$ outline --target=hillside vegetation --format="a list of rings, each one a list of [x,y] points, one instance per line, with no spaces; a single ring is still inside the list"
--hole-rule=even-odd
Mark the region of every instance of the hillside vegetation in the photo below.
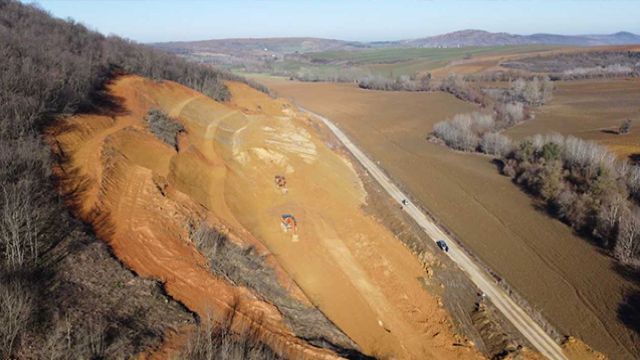
[[[101,91],[114,75],[120,73],[135,73],[156,79],[170,79],[199,90],[217,100],[226,101],[231,95],[222,80],[236,77],[216,70],[200,66],[114,36],[106,37],[72,21],[55,19],[36,7],[14,1],[0,0],[0,164],[0,324],[0,358],[126,358],[158,344],[167,329],[192,320],[192,316],[175,303],[167,301],[161,288],[150,282],[141,281],[120,265],[86,227],[71,217],[57,193],[52,168],[55,162],[41,134],[56,117],[80,111],[117,111],[116,101]]]
[[[501,64],[502,66],[510,69],[521,70],[537,73],[546,73],[555,79],[571,80],[589,78],[634,77],[640,76],[640,52],[636,51],[591,51],[562,53],[550,55],[543,55],[526,57],[518,60],[507,61]]]

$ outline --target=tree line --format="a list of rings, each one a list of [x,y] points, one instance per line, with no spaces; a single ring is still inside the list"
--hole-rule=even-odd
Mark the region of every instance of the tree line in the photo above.
[[[466,81],[461,76],[451,75],[441,84],[442,88],[462,99],[479,103],[486,109],[467,114],[456,114],[452,119],[439,122],[434,125],[431,138],[442,142],[446,145],[457,150],[468,151],[476,151],[499,156],[503,155],[511,148],[511,140],[500,134],[500,131],[513,126],[532,117],[532,108],[543,104],[551,100],[553,84],[548,78],[533,78],[529,80],[519,78],[512,82],[509,88],[500,90],[496,92],[484,92]]]
[[[619,161],[603,147],[594,143],[576,138],[557,135],[545,136],[538,135],[515,144],[499,132],[531,117],[531,109],[550,100],[553,86],[549,78],[516,79],[509,88],[490,94],[495,101],[492,112],[484,111],[456,115],[452,119],[436,123],[429,138],[457,150],[490,154],[500,160],[502,173],[543,202],[549,213],[571,226],[579,233],[595,240],[602,248],[606,249],[622,263],[640,266],[640,167],[630,165],[627,161]],[[471,98],[465,90],[465,85],[458,77],[448,82],[467,99]],[[620,133],[628,132],[630,121],[621,126]]]
[[[559,53],[548,55],[543,55],[533,56],[503,63],[502,66],[506,68],[535,73],[547,73],[553,80],[569,80],[597,78],[635,77],[640,76],[640,52],[631,50],[625,51],[614,50],[610,51],[591,51]]]
[[[594,143],[569,136],[553,135],[545,136],[537,135],[519,143],[502,157],[502,172],[511,178],[529,192],[543,201],[549,213],[570,225],[578,232],[596,240],[599,245],[608,250],[620,261],[627,264],[640,265],[640,209],[637,204],[640,199],[640,168],[630,165],[626,162],[618,162],[615,157],[603,147]]]

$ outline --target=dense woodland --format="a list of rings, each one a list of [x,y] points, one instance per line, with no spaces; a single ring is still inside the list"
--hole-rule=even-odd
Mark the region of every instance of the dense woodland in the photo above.
[[[106,37],[75,22],[56,19],[34,6],[8,0],[0,0],[0,154],[0,325],[0,358],[46,358],[50,359],[101,358],[126,358],[160,342],[166,328],[189,322],[194,317],[164,296],[162,288],[153,282],[138,279],[110,256],[108,248],[94,237],[90,229],[70,216],[62,199],[57,193],[52,168],[55,161],[42,133],[57,117],[81,111],[108,111],[115,105],[104,92],[105,85],[115,76],[124,73],[132,73],[156,79],[172,80],[201,91],[219,101],[227,100],[231,95],[222,80],[239,78],[168,55],[114,36]]]

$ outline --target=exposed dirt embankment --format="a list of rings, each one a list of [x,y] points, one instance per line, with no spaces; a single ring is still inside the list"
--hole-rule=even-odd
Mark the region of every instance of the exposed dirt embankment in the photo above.
[[[242,84],[229,83],[234,100],[223,105],[175,83],[154,81],[127,75],[115,81],[108,89],[122,108],[111,115],[82,115],[65,120],[54,132],[54,138],[65,161],[62,167],[63,190],[72,196],[78,216],[93,225],[98,235],[109,243],[117,257],[141,276],[160,279],[169,294],[202,317],[222,318],[233,309],[237,311],[234,324],[237,329],[249,326],[258,329],[261,339],[276,351],[291,358],[334,358],[336,354],[312,346],[294,335],[280,311],[247,288],[235,286],[212,275],[207,261],[189,241],[189,224],[203,219],[238,243],[255,246],[275,269],[282,286],[302,302],[315,305],[367,354],[406,359],[441,358],[480,358],[478,351],[465,340],[454,334],[448,314],[438,304],[438,300],[425,291],[418,280],[424,273],[422,266],[389,231],[362,210],[367,194],[351,164],[326,146],[315,133],[306,118],[294,112],[286,102],[272,99]],[[151,108],[157,108],[176,118],[187,130],[179,136],[177,151],[151,135],[143,119]],[[297,233],[284,232],[280,224],[282,214],[293,214],[297,221]],[[277,184],[275,175],[284,177],[287,185]],[[335,345],[350,345],[348,339]]]

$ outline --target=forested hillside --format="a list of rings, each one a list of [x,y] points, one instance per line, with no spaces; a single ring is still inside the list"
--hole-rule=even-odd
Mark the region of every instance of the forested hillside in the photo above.
[[[104,36],[75,22],[56,19],[37,7],[8,0],[0,0],[0,154],[0,324],[0,358],[126,358],[158,344],[167,328],[192,321],[193,316],[165,297],[161,288],[155,282],[141,280],[125,269],[110,255],[107,247],[96,239],[87,226],[72,218],[66,210],[65,200],[57,196],[52,155],[42,133],[56,118],[80,111],[114,111],[116,104],[103,93],[104,86],[117,74],[133,73],[156,79],[172,80],[196,89],[220,101],[229,100],[230,94],[222,79],[240,80],[231,75],[186,61],[115,36]]]

